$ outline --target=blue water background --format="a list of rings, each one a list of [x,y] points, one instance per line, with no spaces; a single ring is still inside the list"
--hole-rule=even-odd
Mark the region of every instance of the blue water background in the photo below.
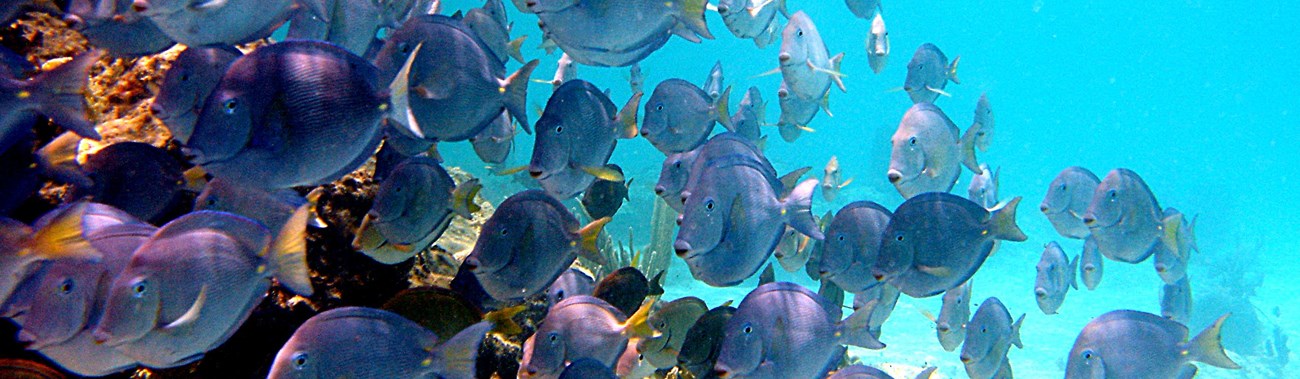
[[[1300,192],[1293,189],[1300,175],[1300,68],[1300,7],[1285,1],[1237,2],[1190,1],[885,1],[884,12],[892,46],[888,68],[874,75],[867,64],[864,40],[871,22],[853,17],[840,0],[789,0],[790,11],[803,10],[812,17],[832,54],[845,51],[846,94],[832,88],[830,103],[834,118],[820,113],[797,143],[785,143],[770,127],[766,153],[780,173],[808,165],[818,177],[829,156],[837,155],[845,178],[855,178],[832,204],[817,196],[812,211],[819,215],[855,200],[872,200],[892,208],[903,201],[885,178],[889,157],[889,137],[912,102],[899,91],[912,53],[923,42],[935,43],[950,57],[961,56],[959,78],[936,103],[964,130],[969,124],[976,99],[986,92],[996,113],[997,127],[990,152],[978,154],[980,161],[1001,169],[1001,197],[1023,196],[1018,222],[1031,239],[1024,243],[1005,243],[974,278],[974,301],[997,295],[1015,315],[1029,313],[1023,332],[1026,348],[1009,354],[1018,377],[1059,377],[1074,336],[1090,318],[1113,309],[1128,308],[1158,313],[1159,280],[1149,262],[1133,265],[1109,262],[1099,290],[1071,292],[1058,316],[1044,316],[1033,300],[1034,267],[1046,241],[1060,241],[1070,255],[1077,254],[1082,243],[1059,237],[1036,208],[1053,176],[1066,166],[1081,165],[1102,176],[1115,167],[1131,168],[1146,180],[1162,205],[1200,216],[1197,232],[1202,252],[1191,262],[1193,279],[1218,268],[1223,261],[1256,255],[1252,269],[1265,277],[1252,302],[1263,311],[1278,307],[1279,323],[1294,337],[1300,310],[1290,278],[1297,268]],[[734,106],[749,86],[758,86],[768,103],[768,122],[775,122],[780,111],[775,99],[780,76],[754,77],[777,66],[778,45],[762,49],[730,34],[714,11],[706,19],[716,39],[697,44],[676,38],[641,63],[647,94],[663,79],[678,77],[701,85],[714,62],[721,59]],[[853,350],[868,362],[941,365],[940,373],[964,377],[956,354],[940,351],[931,325],[916,310],[938,311],[939,298],[903,298],[881,337],[891,347],[879,352]],[[608,229],[621,240],[632,227],[643,244],[654,198],[652,189],[664,155],[640,138],[620,141],[613,158],[634,181],[630,200]],[[753,285],[753,279],[738,287],[717,289],[695,282],[679,259],[675,258],[666,281],[667,297],[702,296],[712,306],[730,298],[738,301]],[[522,188],[506,178],[494,177],[474,158],[467,142],[440,147],[449,162],[488,179],[483,195],[496,203]],[[533,78],[550,80],[558,57],[534,48],[540,41],[535,16],[519,13],[507,2],[515,36],[528,34],[523,55],[543,61]],[[627,68],[579,67],[579,77],[611,90],[615,105],[628,99]],[[506,167],[527,164],[533,138],[522,133]],[[528,100],[540,108],[551,91],[549,84],[533,84]],[[477,1],[448,1],[444,13],[482,5]],[[803,274],[778,273],[778,280],[792,280],[816,288]],[[1201,377],[1236,377],[1243,374],[1203,368]],[[952,191],[963,196],[971,175],[967,170]]]

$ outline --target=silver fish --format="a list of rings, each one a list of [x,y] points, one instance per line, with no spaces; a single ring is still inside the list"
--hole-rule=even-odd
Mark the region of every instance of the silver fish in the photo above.
[[[134,220],[122,220],[126,223],[107,225],[89,233],[89,242],[94,249],[103,255],[103,260],[63,259],[51,262],[38,274],[30,279],[35,284],[26,298],[29,303],[23,312],[19,339],[30,342],[28,349],[37,351],[67,370],[83,376],[104,376],[136,366],[136,361],[113,348],[95,343],[92,332],[102,316],[104,299],[107,294],[109,281],[127,265],[133,251],[151,235],[156,228]]]
[[[41,217],[33,227],[11,219],[0,217],[0,304],[9,303],[18,288],[32,273],[37,271],[47,262],[64,259],[103,260],[102,254],[93,248],[88,241],[87,233],[104,226],[123,223],[135,217],[110,207],[82,201],[61,206]]]
[[[874,73],[878,74],[883,71],[888,61],[888,57],[890,50],[890,44],[885,23],[881,14],[876,14],[872,20],[872,26],[867,37],[866,46],[869,65]]]
[[[297,8],[294,0],[134,0],[131,4],[132,9],[151,20],[160,30],[176,42],[189,46],[222,45],[236,45],[267,37],[277,28],[291,17]],[[324,17],[323,9],[311,8],[314,12]]]
[[[880,284],[872,276],[872,270],[879,255],[882,238],[892,215],[890,211],[877,203],[866,201],[857,201],[849,204],[840,209],[831,220],[825,233],[826,239],[823,243],[824,248],[819,266],[821,277],[833,281],[847,292],[860,293]]]
[[[985,92],[977,101],[972,124],[969,129],[975,134],[972,140],[974,145],[979,151],[984,152],[988,151],[993,136],[995,131],[995,117]]]
[[[1166,233],[1176,233],[1176,236],[1170,239],[1178,241],[1177,252],[1162,244],[1158,244],[1154,247],[1153,260],[1155,270],[1161,279],[1167,284],[1175,284],[1186,275],[1188,263],[1191,258],[1191,252],[1197,249],[1195,237],[1196,216],[1188,223],[1183,214],[1173,208],[1166,208],[1163,213],[1165,218],[1176,222],[1177,228],[1171,227]]]
[[[998,202],[998,183],[1000,167],[995,171],[989,169],[987,165],[981,164],[979,167],[981,171],[972,177],[968,189],[968,198],[974,202],[986,208],[994,208]]]
[[[89,69],[103,56],[103,51],[91,51],[77,56],[55,68],[36,75],[26,80],[8,76],[9,71],[0,72],[0,135],[9,136],[12,129],[30,127],[28,112],[39,113],[50,118],[57,124],[83,137],[98,140],[101,136],[95,131],[94,123],[85,119],[86,107],[85,93]]]
[[[619,139],[633,138],[636,134],[636,111],[641,96],[634,94],[620,112],[607,96],[590,83],[580,79],[567,82],[557,89],[548,102],[546,109],[537,123],[537,132],[531,161],[528,166],[529,175],[540,182],[547,193],[559,199],[569,199],[590,186],[598,177],[604,180],[623,182],[622,174],[606,166]]]
[[[954,351],[964,342],[967,331],[967,323],[970,318],[971,284],[969,281],[944,293],[940,312],[936,318],[926,311],[922,311],[924,315],[936,324],[936,333],[941,346],[947,351]]]
[[[968,375],[973,379],[1010,378],[1010,368],[1007,358],[1007,353],[1012,345],[1023,348],[1019,332],[1024,319],[1024,313],[1013,323],[1007,308],[995,296],[985,300],[976,311],[967,326],[967,333],[962,348],[960,358]]]
[[[1080,276],[1084,284],[1089,290],[1093,290],[1099,285],[1103,272],[1103,261],[1102,256],[1098,249],[1094,238],[1089,237],[1084,240],[1082,252],[1080,256]]]
[[[900,297],[901,293],[896,287],[888,284],[882,284],[854,294],[853,303],[854,309],[862,308],[866,306],[870,303],[874,302],[874,307],[868,321],[868,329],[871,334],[878,339],[881,335],[882,331],[882,326],[892,313]]]
[[[266,294],[273,278],[305,295],[311,290],[305,259],[305,249],[293,248],[303,240],[281,236],[273,240],[270,231],[253,220],[225,212],[201,211],[182,216],[159,229],[135,251],[129,264],[114,280],[108,292],[104,315],[94,332],[96,342],[114,347],[149,367],[163,368],[179,366],[201,359],[204,353],[218,346],[228,339]],[[294,217],[307,217],[305,209]]]
[[[787,225],[819,241],[823,236],[810,212],[811,195],[818,182],[814,179],[806,180],[793,190],[789,196],[777,198],[781,194],[773,190],[770,176],[744,162],[752,162],[752,158],[717,159],[701,170],[692,169],[692,179],[688,183],[680,229],[674,244],[677,255],[685,259],[694,277],[712,286],[727,286],[734,285],[756,273],[772,252]]]
[[[474,367],[480,345],[492,324],[481,321],[463,330],[448,340],[440,343],[436,335],[417,324],[394,313],[378,309],[358,307],[343,307],[320,313],[304,322],[277,353],[268,377],[277,379],[339,377],[411,378],[418,377],[457,378],[469,379],[474,377]]]
[[[1182,219],[1181,215],[1165,217],[1159,205],[1147,184],[1135,172],[1118,167],[1110,172],[1095,189],[1087,212],[1083,218],[1097,244],[1098,250],[1107,258],[1127,263],[1138,263],[1148,258],[1154,252],[1156,244],[1164,242],[1165,247],[1172,247],[1175,251],[1179,250],[1176,231]]]
[[[68,5],[68,11],[64,18],[72,28],[81,33],[92,45],[110,52],[115,56],[131,57],[155,54],[172,46],[176,43],[156,26],[152,21],[132,8],[132,0],[73,0]]]
[[[882,10],[881,4],[881,0],[845,0],[845,2],[851,12],[857,17],[864,19],[868,19],[879,10]]]
[[[489,126],[485,128],[477,135],[469,139],[476,154],[483,162],[493,164],[500,164],[505,162],[513,148],[514,137],[517,133],[516,125],[512,123],[508,112],[502,112]]]
[[[374,152],[380,140],[380,123],[389,107],[387,93],[378,83],[379,72],[365,60],[336,46],[322,42],[297,40],[278,43],[258,49],[232,63],[216,88],[207,99],[186,147],[207,172],[237,184],[269,189],[315,184],[331,181],[362,165]],[[276,117],[261,117],[269,113]]]
[[[1072,287],[1078,289],[1076,278],[1079,257],[1069,259],[1056,241],[1052,241],[1045,245],[1044,251],[1036,267],[1037,273],[1034,290],[1038,306],[1044,313],[1050,315],[1055,314],[1063,302],[1068,291]]]
[[[841,343],[873,349],[880,349],[886,347],[868,332],[866,324],[872,310],[870,305],[855,311],[847,319],[841,320],[840,306],[828,302],[822,297],[797,284],[786,282],[775,282],[762,285],[746,295],[726,325],[722,345],[713,371],[722,377],[793,378],[809,378],[824,374],[827,363],[832,360],[838,361]]]
[[[409,115],[398,115],[399,131],[415,137],[436,142],[462,141],[477,135],[505,111],[521,125],[526,132],[532,132],[526,109],[529,78],[538,64],[536,60],[530,61],[513,74],[506,76],[504,67],[466,24],[453,18],[435,15],[419,15],[410,18],[398,29],[392,32],[375,58],[375,63],[386,80],[397,80],[405,62],[412,60],[407,77],[409,89],[405,97],[409,104]],[[395,103],[403,100],[395,93]]]
[[[189,47],[180,54],[164,74],[161,85],[151,107],[152,114],[163,122],[171,132],[174,139],[185,145],[193,133],[196,123],[206,99],[218,85],[227,68],[237,59],[243,55],[239,50],[226,46],[214,46],[212,47]]]
[[[366,1],[348,0],[305,0],[320,3],[326,14],[320,15],[307,11],[294,12],[286,37],[290,39],[309,39],[330,42],[358,55],[365,56],[375,42],[377,33],[384,28],[397,29],[412,12],[415,0],[370,0]]]
[[[513,195],[498,205],[495,213],[484,223],[473,250],[463,263],[475,276],[488,294],[500,301],[518,300],[544,291],[581,254],[597,262],[606,262],[596,251],[596,238],[608,219],[599,220],[585,227],[580,227],[576,218],[555,198],[539,190],[527,190]]]
[[[724,88],[724,79],[721,62],[719,59],[715,64],[701,87],[709,96],[714,103],[718,102]]]
[[[721,124],[728,130],[734,130],[728,107],[730,86],[715,100],[709,93],[684,80],[678,79],[668,79],[658,84],[645,104],[644,117],[642,122],[641,135],[651,142],[655,147],[666,154],[677,153],[692,150],[707,140],[716,122]]]
[[[1083,217],[1091,201],[1093,192],[1101,182],[1092,172],[1085,168],[1077,166],[1072,166],[1061,171],[1051,183],[1046,196],[1040,205],[1040,209],[1060,235],[1068,238],[1083,239],[1090,233],[1087,226],[1083,221]]]
[[[666,204],[681,213],[684,205],[682,193],[686,186],[690,174],[690,170],[699,152],[696,150],[668,155],[661,166],[659,177],[654,190],[657,195],[665,200]]]
[[[357,232],[358,244],[363,252],[382,263],[395,264],[410,258],[427,247],[420,242],[438,239],[450,224],[453,214],[468,219],[480,208],[472,201],[482,186],[475,178],[457,185],[443,167],[431,158],[416,156],[408,159],[394,169],[387,180],[381,183],[373,204],[363,220],[361,229]],[[389,254],[379,249],[379,245],[389,245],[401,253]]]
[[[719,0],[716,8],[728,30],[738,38],[754,40],[756,46],[761,49],[774,42],[778,38],[781,25],[775,16],[779,10],[787,18],[791,17],[786,8],[786,0]]]
[[[873,276],[896,286],[911,297],[929,297],[956,287],[968,280],[983,263],[991,251],[994,240],[1026,241],[1026,237],[1015,222],[1015,211],[1020,198],[1014,198],[1000,207],[990,211],[964,198],[941,192],[933,192],[916,196],[906,201],[896,209],[885,231],[880,253],[873,271]]]
[[[1193,374],[1196,369],[1189,364],[1194,361],[1226,369],[1241,368],[1227,356],[1221,344],[1220,331],[1228,315],[1223,315],[1189,342],[1187,328],[1181,324],[1153,314],[1129,310],[1115,310],[1097,317],[1084,326],[1076,339],[1068,357],[1065,379],[1114,378],[1190,378],[1190,375],[1179,376],[1189,368]]]
[[[563,273],[552,283],[547,292],[549,304],[553,305],[558,303],[568,297],[579,295],[591,295],[595,287],[595,282],[593,278],[587,274],[575,268],[569,268]]]
[[[1190,278],[1185,276],[1173,284],[1165,284],[1162,286],[1160,303],[1161,315],[1166,318],[1175,321],[1184,325],[1188,325],[1191,321],[1191,314],[1193,306],[1193,299],[1190,284]]]
[[[607,303],[595,297],[580,295],[570,297],[551,307],[535,333],[525,341],[519,375],[521,379],[534,379],[557,378],[567,362],[575,361],[582,358],[593,358],[607,367],[614,366],[627,347],[629,337],[650,335],[646,321],[650,303],[645,303],[637,313],[629,317]]]
[[[950,65],[946,56],[934,44],[926,43],[918,47],[908,65],[908,70],[903,89],[909,96],[914,103],[932,103],[940,94],[950,96],[944,89],[949,81],[960,84],[957,74],[957,68],[960,57],[954,58]]]
[[[712,39],[704,20],[705,0],[640,0],[612,3],[608,0],[536,0],[528,3],[529,10],[537,14],[540,26],[546,37],[552,40],[577,62],[586,65],[608,67],[623,67],[638,62],[661,47],[674,34],[693,42],[699,42],[701,38]]]
[[[805,99],[820,99],[826,96],[831,85],[835,83],[842,91],[846,89],[841,79],[840,64],[843,58],[843,54],[831,56],[815,25],[806,13],[799,11],[792,16],[782,33],[783,40],[778,58],[782,77],[792,95]]]
[[[475,31],[477,35],[503,65],[512,58],[520,63],[524,62],[520,49],[526,37],[526,35],[512,40],[509,35],[511,30],[511,25],[507,18],[504,6],[501,0],[486,0],[483,7],[471,9],[464,14],[463,22]]]
[[[903,117],[896,131],[891,138],[892,147],[890,163],[887,177],[904,198],[909,198],[925,192],[947,192],[955,185],[963,165],[973,172],[981,172],[976,159],[972,140],[974,135],[969,128],[963,136],[956,126],[938,107],[928,103],[917,103],[912,106]]]
[[[670,368],[678,363],[678,353],[683,347],[688,331],[709,309],[702,299],[688,296],[674,300],[663,305],[649,316],[648,323],[658,334],[643,338],[637,346],[637,350],[651,366],[658,368]]]
[[[837,196],[840,189],[852,182],[853,178],[846,180],[843,179],[837,157],[833,155],[825,166],[821,186],[823,198],[828,202],[833,201]]]
[[[557,61],[557,68],[552,80],[549,82],[556,91],[563,83],[577,78],[578,72],[578,65],[566,54],[562,54]],[[633,92],[639,92],[639,87],[633,84]],[[633,70],[637,70],[639,66],[633,66]]]
[[[736,113],[732,115],[731,120],[735,129],[735,132],[759,145],[761,149],[765,139],[761,131],[761,127],[767,123],[766,118],[766,103],[757,87],[750,87],[737,107]]]

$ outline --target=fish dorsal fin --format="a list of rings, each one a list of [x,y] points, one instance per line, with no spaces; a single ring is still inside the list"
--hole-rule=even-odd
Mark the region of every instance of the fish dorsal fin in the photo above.
[[[176,319],[163,327],[163,330],[170,331],[175,331],[180,328],[192,325],[200,318],[202,309],[206,303],[207,297],[208,287],[205,283],[200,289],[194,301],[186,312]]]
[[[527,308],[527,305],[521,305],[489,312],[484,315],[484,321],[490,321],[493,325],[491,332],[508,336],[517,335],[523,332],[522,328],[517,323],[513,321],[513,317]]]

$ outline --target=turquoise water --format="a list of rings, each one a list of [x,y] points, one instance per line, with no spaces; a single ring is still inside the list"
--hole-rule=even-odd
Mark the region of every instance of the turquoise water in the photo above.
[[[839,0],[789,0],[790,11],[803,10],[812,17],[832,54],[845,51],[846,94],[832,88],[830,104],[834,117],[819,114],[799,141],[786,144],[770,127],[767,154],[780,173],[810,165],[817,176],[831,155],[837,155],[845,178],[855,178],[833,203],[816,196],[812,212],[819,215],[857,200],[872,200],[892,208],[903,201],[886,179],[890,137],[911,102],[904,93],[890,91],[901,86],[912,51],[923,42],[935,43],[950,57],[961,56],[960,84],[950,84],[937,103],[962,129],[969,125],[976,98],[987,92],[998,121],[991,151],[979,154],[980,161],[1001,169],[1000,197],[1024,196],[1018,222],[1031,239],[1022,243],[1005,243],[974,277],[974,302],[997,295],[1015,315],[1028,313],[1022,333],[1026,347],[1008,355],[1019,378],[1060,377],[1073,338],[1089,319],[1112,309],[1134,309],[1157,313],[1160,282],[1149,262],[1131,265],[1108,261],[1098,290],[1071,291],[1058,315],[1044,316],[1033,299],[1034,267],[1046,242],[1057,240],[1074,256],[1082,242],[1059,237],[1036,207],[1056,173],[1067,166],[1082,165],[1102,176],[1116,166],[1132,169],[1145,179],[1161,203],[1200,216],[1197,232],[1201,250],[1189,268],[1197,301],[1214,291],[1196,280],[1224,272],[1226,264],[1256,257],[1228,276],[1263,279],[1252,295],[1238,291],[1215,295],[1248,298],[1256,309],[1233,309],[1235,318],[1254,312],[1266,325],[1244,331],[1272,336],[1274,322],[1294,340],[1300,308],[1288,279],[1300,267],[1290,254],[1300,248],[1294,237],[1300,223],[1293,209],[1300,201],[1300,192],[1293,191],[1300,154],[1300,74],[1293,65],[1300,47],[1300,8],[1288,2],[1131,1],[1049,1],[884,2],[892,49],[887,69],[876,75],[868,68],[864,41],[871,21],[855,18]],[[735,105],[749,86],[758,86],[768,101],[768,120],[774,123],[780,111],[774,99],[780,76],[754,77],[777,66],[777,45],[761,49],[730,34],[714,11],[706,19],[716,39],[697,44],[676,38],[641,63],[647,93],[662,80],[676,77],[700,84],[716,60],[721,60]],[[912,299],[905,296],[884,328],[885,351],[852,350],[868,364],[938,365],[943,376],[966,377],[956,354],[942,351],[918,308],[937,312],[940,298]],[[655,197],[652,190],[663,156],[643,139],[621,140],[613,158],[633,181],[631,199],[609,227],[621,239],[627,228],[646,229]],[[680,259],[674,258],[666,282],[667,298],[696,294],[713,305],[743,297],[755,279],[733,288],[713,288],[694,281]],[[1229,345],[1245,370],[1231,371],[1204,366],[1199,377],[1271,377],[1298,372],[1294,364],[1284,367]],[[534,77],[549,80],[559,56],[532,49],[540,39],[534,18],[509,7],[515,35],[529,34],[524,56],[543,60]],[[582,67],[578,77],[610,90],[616,105],[628,99],[627,69]],[[489,179],[483,194],[496,203],[522,188],[507,178],[491,177],[487,169],[470,164],[467,169]],[[526,164],[531,150],[531,136],[520,134],[507,166]],[[477,162],[467,143],[441,147],[449,162]],[[541,107],[551,90],[549,85],[535,84],[529,100]],[[817,288],[805,275],[778,272],[777,278]],[[445,10],[482,6],[479,1],[450,1]],[[964,195],[971,173],[965,172],[952,192]],[[1193,333],[1207,325],[1193,322]],[[636,240],[649,241],[641,231]]]

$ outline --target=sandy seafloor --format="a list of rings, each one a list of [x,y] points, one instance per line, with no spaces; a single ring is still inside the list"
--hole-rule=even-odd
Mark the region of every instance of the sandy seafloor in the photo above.
[[[766,152],[780,173],[810,165],[817,176],[830,155],[837,155],[845,178],[856,179],[830,204],[818,195],[812,209],[817,216],[857,200],[873,200],[892,208],[903,201],[884,178],[889,156],[888,138],[911,103],[903,93],[889,91],[901,86],[910,54],[923,42],[933,42],[951,57],[961,55],[960,84],[950,84],[937,103],[964,130],[979,94],[988,93],[998,120],[991,150],[978,156],[992,167],[1001,167],[1001,197],[1024,196],[1018,222],[1030,239],[1022,243],[1005,243],[974,277],[973,305],[995,295],[1016,315],[1028,313],[1021,333],[1025,349],[1012,349],[1009,356],[1017,378],[1057,378],[1063,375],[1065,360],[1076,334],[1091,318],[1114,309],[1133,309],[1157,313],[1160,282],[1149,262],[1133,265],[1107,261],[1099,289],[1071,291],[1058,315],[1042,315],[1033,298],[1034,267],[1046,242],[1056,240],[1073,256],[1081,249],[1081,241],[1060,238],[1036,209],[1054,175],[1066,166],[1083,165],[1101,176],[1114,167],[1127,167],[1141,174],[1163,205],[1200,215],[1197,233],[1202,252],[1194,256],[1190,270],[1199,307],[1205,295],[1247,299],[1252,306],[1236,308],[1224,334],[1232,333],[1234,320],[1256,311],[1265,326],[1245,331],[1272,338],[1275,325],[1292,340],[1300,339],[1300,306],[1293,283],[1300,219],[1294,216],[1300,197],[1293,189],[1300,155],[1300,78],[1292,67],[1300,47],[1300,8],[1288,2],[1128,1],[1069,2],[1044,0],[941,2],[885,1],[884,10],[893,48],[886,71],[875,75],[868,69],[863,41],[871,22],[853,17],[839,0],[788,0],[790,10],[805,10],[817,24],[832,54],[844,51],[847,94],[831,89],[832,118],[820,113],[797,143],[785,143],[770,127]],[[699,84],[715,61],[721,59],[736,104],[750,85],[758,86],[768,101],[768,121],[777,120],[776,90],[780,76],[755,77],[776,66],[777,46],[760,49],[729,34],[716,13],[708,14],[708,25],[716,38],[697,45],[677,38],[641,63],[647,92],[664,79],[678,77]],[[940,298],[913,299],[904,295],[884,328],[885,350],[849,350],[868,365],[898,365],[904,374],[926,365],[940,366],[938,377],[965,377],[957,353],[943,351],[921,309],[938,312]],[[634,227],[637,241],[645,241],[654,197],[652,190],[663,156],[642,139],[620,141],[613,158],[633,180],[631,199],[607,229],[620,240]],[[754,277],[737,287],[713,288],[692,279],[682,260],[672,257],[664,299],[698,295],[711,306],[742,298],[757,283]],[[482,195],[494,204],[522,188],[507,177],[497,177],[474,156],[467,142],[440,146],[448,165],[461,167],[486,181]],[[1229,354],[1245,369],[1233,371],[1203,366],[1198,378],[1255,378],[1300,377],[1300,366],[1293,362],[1284,366],[1266,354],[1243,355],[1231,348]],[[557,57],[532,48],[540,39],[534,16],[521,14],[508,5],[515,35],[528,34],[524,56],[543,60],[533,78],[550,79]],[[580,67],[579,77],[611,90],[613,103],[621,105],[629,95],[625,69]],[[1221,290],[1197,281],[1217,274],[1258,280],[1258,285]],[[532,137],[521,133],[506,167],[527,164]],[[542,107],[552,88],[544,83],[531,86],[529,102]],[[777,271],[777,280],[792,280],[816,290],[806,274]],[[478,0],[444,1],[449,11],[482,5]],[[964,195],[971,173],[965,172],[952,192]],[[1191,325],[1193,335],[1209,322]]]
[[[857,200],[873,200],[893,209],[903,200],[885,179],[889,156],[888,138],[911,103],[903,93],[890,91],[902,85],[908,59],[922,42],[936,43],[950,58],[960,55],[959,83],[946,88],[953,96],[935,101],[962,130],[969,126],[976,98],[987,92],[998,120],[990,152],[979,154],[980,161],[1001,169],[1001,199],[1023,195],[1018,222],[1030,239],[1022,243],[1005,242],[974,277],[972,309],[989,296],[999,297],[1016,317],[1027,312],[1022,335],[1025,347],[1008,353],[1017,378],[1060,378],[1077,332],[1092,318],[1113,309],[1133,309],[1159,314],[1160,281],[1149,261],[1130,265],[1107,260],[1102,284],[1094,291],[1072,290],[1057,315],[1044,315],[1033,300],[1034,269],[1045,243],[1057,240],[1072,257],[1081,250],[1082,241],[1060,238],[1037,208],[1052,178],[1063,168],[1081,164],[1101,176],[1114,167],[1128,167],[1143,176],[1163,206],[1199,215],[1198,242],[1202,250],[1191,262],[1192,290],[1199,302],[1216,302],[1209,295],[1248,299],[1251,306],[1234,309],[1224,333],[1233,333],[1234,320],[1254,311],[1265,324],[1252,332],[1271,338],[1276,324],[1294,345],[1300,326],[1300,306],[1293,283],[1300,219],[1294,216],[1300,195],[1289,188],[1299,175],[1300,76],[1281,72],[1300,47],[1300,8],[1285,2],[1226,3],[1190,0],[1133,3],[1125,1],[1068,2],[1046,0],[942,2],[885,1],[883,6],[892,46],[888,67],[879,75],[868,68],[863,42],[871,22],[853,17],[839,0],[788,0],[790,11],[805,10],[815,22],[831,53],[845,52],[846,94],[832,88],[829,102],[834,118],[820,113],[798,141],[786,144],[770,127],[766,153],[780,173],[810,165],[817,176],[831,155],[837,155],[845,178],[856,178],[831,204],[816,195],[812,213],[819,215]],[[715,12],[707,20],[716,40],[695,44],[677,38],[641,63],[647,93],[663,79],[676,77],[700,84],[716,60],[721,60],[735,106],[748,86],[758,86],[768,103],[767,120],[774,123],[779,113],[775,94],[780,76],[754,77],[777,66],[777,46],[762,49],[730,35]],[[939,365],[938,377],[966,378],[957,353],[941,350],[932,324],[918,310],[938,311],[940,298],[913,299],[904,295],[884,328],[885,350],[850,349],[867,364]],[[663,155],[640,139],[620,142],[613,158],[634,181],[630,200],[608,229],[622,240],[628,227],[644,230],[654,200],[653,187]],[[756,283],[756,277],[732,288],[713,288],[692,279],[682,260],[673,257],[664,299],[698,295],[713,307],[727,300],[739,301]],[[1300,378],[1300,368],[1293,360],[1283,367],[1274,356],[1242,355],[1230,348],[1229,353],[1244,369],[1226,370],[1202,365],[1198,378]],[[579,77],[611,90],[615,105],[628,99],[627,69],[579,67]],[[1205,283],[1212,274],[1260,280],[1252,294]],[[534,18],[510,10],[516,32],[530,34],[528,46],[536,46]],[[523,134],[507,166],[525,164],[530,137]],[[816,291],[816,284],[803,274],[778,270],[777,280],[793,280]],[[546,56],[535,76],[545,79],[554,72],[556,56]],[[542,105],[551,88],[539,84],[530,91],[530,102]],[[484,192],[498,200],[519,187],[489,188]],[[963,195],[972,174],[964,172],[952,192]],[[470,157],[468,145],[443,148],[450,155]],[[450,8],[477,6],[478,1],[452,1]],[[1210,323],[1190,325],[1193,336]]]

